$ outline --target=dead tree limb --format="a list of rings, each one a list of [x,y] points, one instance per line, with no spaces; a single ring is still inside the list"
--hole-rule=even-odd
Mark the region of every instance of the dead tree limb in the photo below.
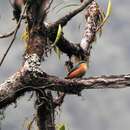
[[[10,80],[8,80],[4,83],[0,85],[0,107],[5,106],[15,101],[15,97],[19,97],[28,91],[38,91],[38,89],[47,90],[45,89],[56,91],[64,92],[67,94],[78,94],[85,89],[104,89],[111,88],[116,89],[125,88],[130,86],[130,74],[126,75],[118,75],[104,76],[94,77],[79,79],[75,79],[71,80],[67,79],[59,79],[58,77],[46,75],[45,73],[42,77],[42,75],[38,78],[37,76],[36,80],[34,77],[31,78],[30,74],[24,75],[22,77],[18,71],[14,76],[9,79],[13,79],[11,83]],[[28,86],[29,85],[31,86]]]
[[[13,35],[15,31],[14,30],[6,34],[5,34],[1,35],[3,34],[0,35],[0,39],[9,37]],[[15,30],[16,30],[16,29],[15,28]]]
[[[65,26],[72,18],[85,9],[93,0],[90,0],[86,1],[81,5],[82,6],[77,9],[64,16],[55,22],[50,26],[52,26],[56,28],[60,23],[62,25],[60,26]]]

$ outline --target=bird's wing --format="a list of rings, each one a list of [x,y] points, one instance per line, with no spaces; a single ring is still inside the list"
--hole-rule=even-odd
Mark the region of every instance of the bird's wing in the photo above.
[[[79,65],[76,65],[76,66],[72,68],[68,74],[68,75],[74,71],[79,68]]]
[[[72,78],[76,78],[80,77],[83,73],[83,71],[81,67],[77,67],[77,69],[74,69],[72,72],[68,74],[67,78],[71,78],[70,79]]]

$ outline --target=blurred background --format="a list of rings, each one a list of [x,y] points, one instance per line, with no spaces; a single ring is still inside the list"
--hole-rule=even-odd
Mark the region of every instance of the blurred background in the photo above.
[[[67,96],[61,108],[61,112],[57,116],[57,122],[62,122],[66,124],[68,130],[74,130],[130,130],[130,87],[125,89],[120,89],[88,90],[83,91],[81,97],[70,95]],[[103,34],[101,38],[97,38],[97,42],[93,44],[90,62],[90,67],[86,77],[93,76],[105,75],[116,74],[125,74],[130,73],[129,67],[130,65],[130,58],[129,60],[130,52],[130,12],[129,14],[130,0],[111,0],[113,8],[111,16],[108,21],[103,28]],[[0,121],[1,130],[26,130],[25,123],[27,119],[31,120],[35,111],[34,106],[34,98],[30,101],[28,101],[30,94],[27,94],[23,97],[17,100],[17,108],[14,103],[5,110],[5,116],[4,120]],[[11,49],[3,64],[0,68],[0,81],[1,83],[11,75],[18,70],[22,62],[22,56],[24,52],[24,45],[21,39],[21,34],[25,28],[22,26],[18,33],[17,37],[14,44]],[[64,29],[64,33],[66,38],[74,42],[80,42],[83,31],[84,25],[84,17],[82,12],[70,21]],[[2,34],[12,31],[16,24],[15,21],[12,21],[12,9],[8,1],[9,0],[0,0],[0,34]],[[42,67],[44,71],[50,74],[56,75],[60,77],[65,77],[66,75],[64,68],[64,63],[67,58],[64,54],[62,57],[60,62],[54,53],[43,63]],[[53,7],[60,3],[60,4],[57,8],[52,10],[47,19],[48,22],[52,22],[66,13],[72,10],[77,7],[66,8],[61,11],[57,11],[62,7],[71,3],[75,3],[79,4],[79,0],[54,0]],[[0,39],[0,57],[1,59],[9,44],[11,37],[7,39]],[[101,7],[106,11],[107,5],[107,0],[102,1],[98,0]]]

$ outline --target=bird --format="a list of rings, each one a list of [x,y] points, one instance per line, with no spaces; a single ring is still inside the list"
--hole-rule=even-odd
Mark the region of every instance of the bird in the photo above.
[[[67,75],[66,79],[80,78],[80,77],[84,76],[88,69],[88,65],[87,65],[86,61],[80,61],[77,65],[72,68],[72,69]]]

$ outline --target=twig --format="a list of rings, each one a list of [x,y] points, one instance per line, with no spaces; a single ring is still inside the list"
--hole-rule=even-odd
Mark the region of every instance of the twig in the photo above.
[[[16,38],[17,32],[19,28],[24,14],[27,8],[27,4],[28,6],[27,2],[28,3],[27,1],[24,7],[23,11],[20,18],[15,31],[14,32],[14,36],[10,44],[9,45],[9,46],[6,51],[0,62],[0,66],[1,66],[4,60],[8,53],[14,42]]]
[[[13,4],[11,0],[9,0],[9,2],[12,8],[14,8]]]
[[[45,10],[45,11],[48,11],[50,8],[54,0],[51,0],[49,4]],[[47,13],[48,13],[49,12],[47,12]]]
[[[17,90],[16,90],[14,94],[20,93],[20,92],[25,90],[28,89],[34,90],[42,95],[44,95],[44,93],[40,90],[45,90],[47,88],[45,87],[46,88],[42,87],[34,87],[30,86],[26,86],[22,88],[21,88]],[[7,99],[8,98],[10,97],[8,96],[7,96],[2,100],[1,99],[0,103]]]
[[[65,3],[63,2],[65,1],[60,1],[58,4],[53,7],[50,11],[54,11],[57,7]]]
[[[0,39],[9,37],[13,35],[15,33],[16,27],[15,30],[14,30],[7,34],[1,35],[0,34]]]
[[[27,127],[28,130],[31,130],[33,124],[36,119],[36,116],[34,116],[32,120],[32,122],[31,120]]]
[[[60,95],[54,99],[53,100],[54,107],[55,109],[58,105],[60,107],[64,101],[65,95],[65,93],[60,93]]]
[[[81,5],[83,6],[81,6],[75,10],[64,16],[58,20],[52,25],[54,26],[59,26],[57,25],[61,24],[61,26],[65,26],[72,18],[85,9],[93,0],[89,0],[85,2]]]

